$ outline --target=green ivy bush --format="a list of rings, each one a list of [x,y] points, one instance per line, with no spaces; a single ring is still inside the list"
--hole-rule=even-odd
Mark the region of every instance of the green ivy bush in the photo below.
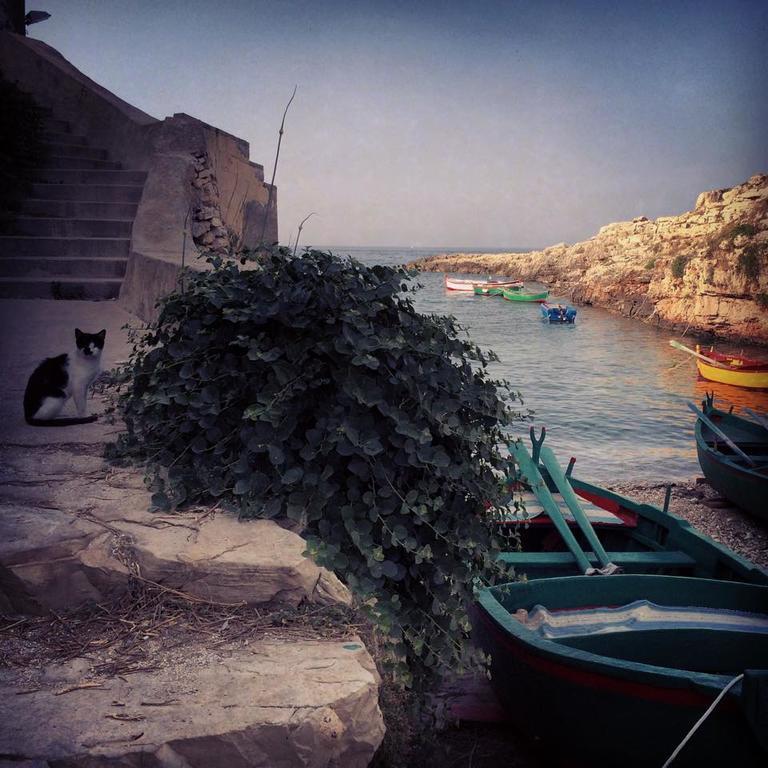
[[[128,428],[114,447],[114,454],[146,461],[156,509],[218,499],[223,507],[246,518],[290,518],[304,534],[309,554],[343,578],[388,638],[388,661],[406,684],[438,667],[460,668],[479,659],[467,641],[469,608],[475,587],[505,576],[494,559],[500,547],[492,522],[505,502],[499,480],[507,465],[501,451],[515,396],[506,382],[491,379],[486,367],[496,358],[464,338],[454,318],[417,314],[410,298],[412,273],[399,268],[364,266],[314,249],[295,259],[282,249],[270,251],[254,269],[242,269],[230,260],[211,259],[212,272],[187,272],[184,290],[164,298],[158,321],[136,340],[124,377],[118,408]]]

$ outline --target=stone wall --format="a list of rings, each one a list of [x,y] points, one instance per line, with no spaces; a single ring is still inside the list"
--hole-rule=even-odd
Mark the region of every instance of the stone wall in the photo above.
[[[630,221],[608,224],[588,240],[571,245],[561,243],[539,251],[520,254],[452,254],[432,257],[415,265],[426,270],[500,274],[545,282],[557,295],[567,295],[577,301],[594,304],[665,327],[709,333],[728,339],[768,343],[768,175],[758,174],[736,187],[700,193],[693,209],[681,215],[650,220],[642,215]]]

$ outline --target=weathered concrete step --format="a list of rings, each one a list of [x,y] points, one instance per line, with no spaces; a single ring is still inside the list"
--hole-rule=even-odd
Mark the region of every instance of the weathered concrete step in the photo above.
[[[8,235],[0,237],[0,258],[30,257],[53,258],[103,257],[108,258],[127,258],[129,253],[130,239],[124,238],[40,237]]]
[[[109,184],[77,183],[71,184],[38,182],[31,185],[31,196],[36,198],[90,202],[90,201],[111,202],[136,202],[140,200],[143,188],[143,182],[139,184]]]
[[[87,158],[99,160],[108,160],[108,152],[104,149],[82,145],[54,142],[46,142],[45,149],[48,155],[54,157],[74,157]]]
[[[0,299],[48,299],[93,301],[114,299],[118,297],[122,281],[118,279],[106,278],[59,278],[55,280],[40,278],[14,278],[6,277],[0,279]]]
[[[45,277],[49,278],[66,277],[91,278],[123,278],[126,270],[127,259],[117,258],[56,258],[19,257],[13,258],[0,259],[0,277]]]
[[[228,643],[212,648],[210,631],[192,643],[168,635],[168,646],[180,646],[175,655],[163,649],[153,633],[135,642],[151,651],[151,664],[127,674],[95,677],[91,657],[40,666],[37,658],[33,669],[22,671],[12,666],[0,670],[0,752],[22,766],[28,757],[45,765],[72,768],[139,768],[220,768],[364,768],[369,765],[386,731],[378,702],[380,679],[370,655],[358,637],[336,640],[298,640],[275,632],[270,639],[252,639],[246,644]]]
[[[42,121],[42,127],[47,132],[53,132],[69,134],[71,127],[68,121],[50,117],[44,117]]]
[[[48,155],[42,164],[43,167],[37,170],[62,169],[89,170],[119,170],[122,168],[121,163],[104,159],[95,159],[87,157]]]
[[[22,201],[20,205],[20,214],[37,217],[64,218],[103,219],[134,219],[138,207],[137,203],[119,202],[102,202],[71,200],[40,199],[29,198]]]
[[[66,132],[62,132],[48,130],[41,132],[41,138],[43,142],[71,145],[85,146],[89,143],[84,136],[79,136]]]
[[[10,235],[26,235],[36,237],[67,237],[130,238],[132,223],[132,219],[122,220],[30,217],[19,216],[0,225],[0,232]]]
[[[89,170],[44,168],[35,170],[31,176],[32,182],[40,182],[58,184],[103,184],[136,185],[143,184],[147,175],[146,171],[126,170],[99,170],[93,169]]]

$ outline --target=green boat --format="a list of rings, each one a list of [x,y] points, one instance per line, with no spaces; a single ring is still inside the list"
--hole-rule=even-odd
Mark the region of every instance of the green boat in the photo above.
[[[503,295],[504,289],[499,287],[487,287],[479,285],[475,285],[473,290],[476,295],[489,296],[499,296]]]
[[[503,289],[503,298],[509,301],[524,302],[545,302],[549,295],[549,291],[532,292],[518,289],[518,290]]]
[[[714,407],[713,397],[708,395],[703,404],[703,412],[693,408],[697,415],[695,434],[698,458],[703,473],[710,485],[731,502],[745,511],[768,522],[768,423],[762,415],[753,414],[761,422],[757,423]]]
[[[491,684],[517,725],[550,745],[564,766],[661,767],[719,695],[723,698],[680,750],[674,761],[675,768],[710,766],[768,766],[768,587],[734,582],[659,575],[616,575],[593,577],[577,576],[519,582],[481,589],[473,618],[473,638],[491,657]]]
[[[514,504],[499,525],[514,524],[521,536],[522,550],[501,555],[525,580],[480,590],[472,618],[474,642],[491,656],[491,685],[513,721],[558,751],[558,758],[564,766],[660,766],[681,743],[674,767],[712,765],[763,766],[768,756],[768,573],[697,532],[687,522],[668,513],[669,491],[663,509],[636,502],[571,476],[574,459],[563,472],[550,449],[531,430],[532,454],[518,441],[509,446],[515,470],[511,478]],[[722,699],[696,732],[691,728],[720,695]]]

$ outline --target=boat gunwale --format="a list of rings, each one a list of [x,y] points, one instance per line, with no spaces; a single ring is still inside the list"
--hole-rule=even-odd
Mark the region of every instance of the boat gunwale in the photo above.
[[[689,536],[717,552],[721,556],[723,561],[729,562],[743,569],[746,577],[751,579],[753,575],[762,579],[763,584],[768,585],[768,569],[763,568],[702,532],[687,520],[673,513],[646,502],[637,502],[607,489],[576,478],[570,478],[573,487],[577,494],[581,490],[603,498],[624,508],[638,517],[645,517],[654,523],[663,525],[671,532],[673,528],[677,528],[682,535]],[[760,585],[762,583],[756,579],[748,582]],[[671,521],[674,525],[666,526],[667,521]]]

